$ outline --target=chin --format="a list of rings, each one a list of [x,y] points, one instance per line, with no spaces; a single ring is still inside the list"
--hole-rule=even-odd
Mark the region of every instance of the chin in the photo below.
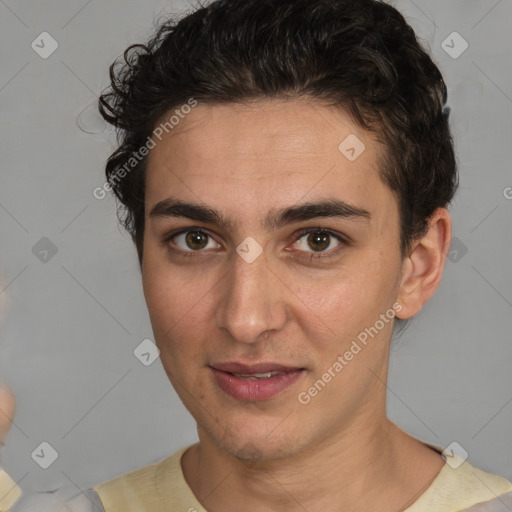
[[[286,433],[280,432],[280,436],[267,434],[273,430],[266,427],[257,430],[254,425],[253,429],[248,429],[244,431],[233,432],[232,426],[222,431],[219,437],[219,432],[209,436],[215,445],[232,456],[241,460],[252,462],[277,460],[290,457],[301,451],[301,443],[297,440],[297,436],[290,433]]]

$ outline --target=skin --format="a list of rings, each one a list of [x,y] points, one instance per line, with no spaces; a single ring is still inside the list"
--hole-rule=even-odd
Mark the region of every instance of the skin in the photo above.
[[[451,220],[446,208],[434,211],[427,234],[415,242],[406,258],[400,255],[398,203],[392,191],[382,182],[377,172],[384,148],[342,112],[302,99],[260,101],[252,105],[198,105],[150,151],[146,181],[146,225],[144,233],[142,271],[144,292],[162,364],[174,388],[197,423],[199,442],[184,454],[181,461],[185,479],[200,502],[210,512],[306,510],[310,512],[347,510],[354,512],[376,509],[386,512],[403,510],[420,496],[445,465],[440,455],[390,422],[386,416],[386,387],[392,320],[306,405],[299,402],[298,394],[309,389],[351,345],[352,341],[397,302],[401,305],[397,317],[407,319],[418,313],[439,285],[451,237]],[[264,361],[307,368],[296,384],[270,399],[257,402],[241,401],[228,396],[217,386],[209,364],[230,361],[252,363]],[[372,218],[316,218],[269,229],[261,222],[272,210],[333,198],[368,211]],[[156,204],[171,197],[216,209],[233,224],[222,226],[182,217],[150,215]],[[349,243],[340,243],[332,236],[322,252],[299,229],[323,227],[348,238]],[[343,156],[337,146],[351,133],[365,143],[365,150],[353,163]],[[235,249],[250,235],[264,250],[251,264],[238,255]],[[205,248],[187,245],[185,235],[170,236],[176,229],[206,229]]]
[[[197,424],[199,440],[180,460],[185,477],[194,494],[209,512],[304,510],[309,512],[347,510],[401,511],[415,501],[439,472],[444,462],[438,454],[394,425],[386,417],[385,405],[388,358],[393,325],[390,321],[306,406],[298,401],[298,393],[306,391],[346,352],[359,333],[371,326],[398,301],[401,307],[398,318],[413,317],[438,288],[451,237],[451,220],[445,208],[434,211],[427,234],[413,244],[411,252],[403,259],[398,246],[398,210],[396,199],[376,174],[382,147],[342,113],[303,101],[264,101],[252,106],[199,106],[151,151],[147,169],[146,228],[144,237],[143,286],[164,370]],[[269,400],[246,403],[227,396],[217,387],[207,364],[221,361],[270,361],[308,369],[296,384]],[[328,198],[336,198],[368,211],[372,219],[318,218],[270,229],[263,228],[259,222],[270,210]],[[217,208],[234,223],[230,229],[186,219],[148,215],[155,204],[169,197]],[[331,237],[322,258],[310,259],[315,252],[299,229],[323,227],[350,238],[346,245]],[[183,236],[163,241],[170,231],[200,226],[212,233],[206,249],[191,251]],[[0,385],[0,443],[4,443],[15,412],[15,397],[5,385]],[[348,134],[356,134],[367,149],[351,163],[336,148]],[[263,253],[249,264],[234,250],[249,235],[263,247]],[[172,251],[173,244],[194,254],[187,258]]]
[[[9,430],[11,426],[15,412],[16,404],[15,396],[7,385],[0,381],[0,448],[5,444]],[[5,305],[5,295],[0,293],[0,313],[3,313]]]
[[[15,412],[15,397],[11,390],[4,384],[0,382],[0,447],[5,444],[10,427],[12,423]]]

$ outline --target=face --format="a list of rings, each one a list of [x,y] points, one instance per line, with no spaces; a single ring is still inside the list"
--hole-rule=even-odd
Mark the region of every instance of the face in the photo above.
[[[396,198],[377,173],[383,148],[343,112],[301,100],[264,101],[251,105],[196,105],[174,130],[165,135],[150,152],[147,169],[145,206],[146,210],[142,271],[144,291],[162,363],[173,386],[197,423],[200,436],[237,457],[283,458],[336,440],[354,421],[367,422],[385,412],[385,378],[402,262],[399,247],[399,216]],[[247,379],[231,375],[262,373],[272,368],[280,370],[281,375]],[[246,369],[223,366],[228,363],[248,365]],[[352,144],[338,146],[350,135]],[[354,135],[365,147],[354,145]]]

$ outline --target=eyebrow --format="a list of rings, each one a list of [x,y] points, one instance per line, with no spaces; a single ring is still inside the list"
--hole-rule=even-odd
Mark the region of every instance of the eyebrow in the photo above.
[[[316,202],[308,202],[280,209],[274,209],[269,212],[266,218],[262,220],[262,226],[269,230],[277,229],[291,223],[319,218],[330,218],[334,217],[359,221],[368,221],[372,218],[370,212],[366,210],[337,199],[332,198]],[[150,218],[175,217],[181,217],[221,227],[229,230],[234,228],[235,223],[221,212],[213,208],[200,204],[181,201],[171,197],[157,203],[151,210],[149,214]]]

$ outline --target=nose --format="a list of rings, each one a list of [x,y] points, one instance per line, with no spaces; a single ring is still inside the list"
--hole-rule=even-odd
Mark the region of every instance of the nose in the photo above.
[[[286,288],[282,282],[268,264],[264,253],[250,263],[235,253],[233,255],[234,263],[233,267],[223,280],[223,288],[218,306],[216,310],[216,321],[219,328],[227,330],[233,339],[245,343],[255,343],[264,332],[282,329],[287,320],[286,301]]]

